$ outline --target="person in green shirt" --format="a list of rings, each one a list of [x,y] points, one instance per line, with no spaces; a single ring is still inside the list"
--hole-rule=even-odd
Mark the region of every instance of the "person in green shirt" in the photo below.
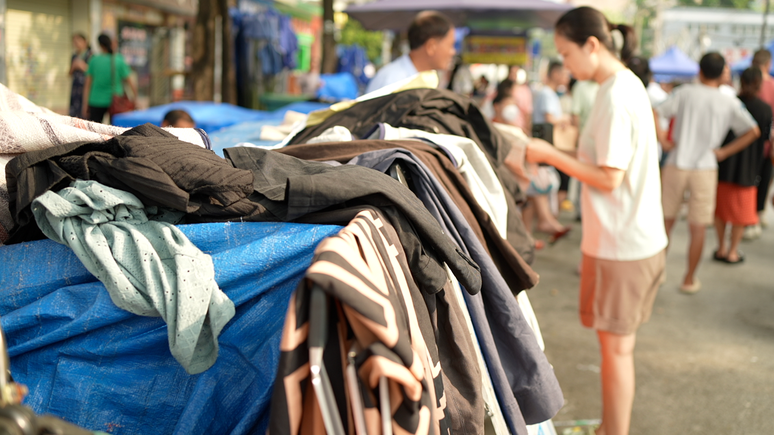
[[[96,122],[101,122],[108,111],[114,95],[124,95],[124,84],[128,84],[132,91],[132,98],[136,100],[137,92],[133,83],[129,78],[131,70],[120,54],[114,54],[112,42],[109,36],[101,33],[98,40],[102,53],[92,56],[88,64],[83,95],[84,100],[83,109],[83,118]]]

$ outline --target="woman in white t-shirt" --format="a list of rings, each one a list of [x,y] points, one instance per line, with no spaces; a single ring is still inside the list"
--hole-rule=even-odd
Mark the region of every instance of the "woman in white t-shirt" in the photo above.
[[[611,25],[599,11],[587,6],[568,11],[555,25],[555,44],[566,66],[577,80],[595,80],[600,86],[592,111],[580,137],[577,158],[565,153],[538,139],[532,139],[527,151],[527,160],[552,165],[583,183],[581,202],[583,221],[580,314],[582,324],[597,330],[602,356],[601,368],[603,412],[599,435],[628,435],[635,386],[633,353],[636,330],[649,317],[664,270],[667,239],[663,223],[656,130],[649,100],[642,82],[619,60],[612,32],[619,31],[623,37],[621,59],[628,60],[636,44],[631,26]]]

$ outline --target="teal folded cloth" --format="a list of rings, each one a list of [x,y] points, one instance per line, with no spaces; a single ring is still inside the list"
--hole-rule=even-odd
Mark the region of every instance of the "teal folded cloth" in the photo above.
[[[112,300],[118,307],[141,316],[159,316],[167,323],[170,351],[189,374],[201,373],[211,367],[217,359],[218,349],[217,336],[235,313],[234,304],[219,288],[214,279],[213,259],[193,245],[183,233],[170,222],[181,219],[182,214],[144,206],[137,197],[130,193],[111,188],[94,181],[76,180],[68,187],[58,192],[49,191],[33,201],[32,208],[37,224],[48,238],[71,248],[87,269],[104,284]]]

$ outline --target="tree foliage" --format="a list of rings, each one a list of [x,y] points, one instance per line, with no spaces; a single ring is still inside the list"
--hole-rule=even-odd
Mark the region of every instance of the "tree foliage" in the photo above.
[[[348,45],[357,44],[365,48],[369,60],[374,63],[377,63],[381,56],[382,42],[382,32],[378,31],[366,31],[359,22],[353,19],[348,19],[340,33],[341,36],[338,42],[343,45]]]

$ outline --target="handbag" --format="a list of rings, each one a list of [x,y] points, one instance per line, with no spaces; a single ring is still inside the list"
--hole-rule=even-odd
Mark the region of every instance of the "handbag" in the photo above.
[[[127,96],[125,91],[122,85],[122,91],[121,95],[112,95],[112,99],[108,111],[111,117],[118,114],[135,110],[135,105]],[[115,90],[115,55],[112,55],[111,60],[111,90]]]

